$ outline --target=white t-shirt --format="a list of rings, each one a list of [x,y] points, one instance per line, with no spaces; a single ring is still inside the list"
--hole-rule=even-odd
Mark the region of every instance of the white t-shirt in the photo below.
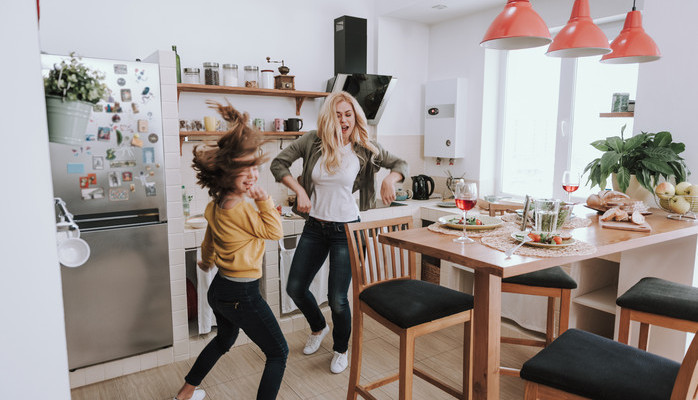
[[[359,215],[359,208],[352,194],[353,185],[360,169],[359,159],[353,151],[351,142],[339,150],[341,157],[341,163],[334,174],[330,174],[325,167],[325,156],[320,157],[313,170],[311,176],[314,186],[314,191],[311,197],[311,205],[310,216],[321,220],[337,222],[346,222],[356,220]]]

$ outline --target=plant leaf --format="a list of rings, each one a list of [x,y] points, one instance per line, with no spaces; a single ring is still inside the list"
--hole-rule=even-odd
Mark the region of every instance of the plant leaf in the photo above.
[[[598,150],[603,151],[605,151],[603,152],[611,150],[606,141],[606,140],[599,140],[592,142],[591,145]]]
[[[643,166],[648,169],[652,171],[664,173],[669,175],[673,173],[671,167],[666,162],[658,161],[650,159],[644,159],[640,161]]]
[[[624,150],[626,153],[631,151],[641,146],[646,140],[646,135],[644,134],[640,134],[630,138],[625,142],[624,146]]]
[[[658,161],[663,161],[667,162],[676,160],[676,155],[670,148],[664,147],[660,147],[656,148],[649,148],[644,150],[644,153],[652,159]]]
[[[670,133],[666,131],[662,131],[657,133],[654,138],[654,142],[657,147],[665,147],[669,145],[672,141],[672,137]]]
[[[610,147],[618,153],[622,153],[623,151],[623,141],[620,137],[614,136],[616,137],[608,137],[606,141],[607,141],[609,147]]]
[[[671,143],[669,146],[674,153],[678,154],[682,153],[685,149],[685,144],[683,143]]]
[[[608,176],[613,170],[617,165],[621,158],[620,154],[613,152],[607,152],[602,155],[600,164],[601,174]]]
[[[630,171],[626,168],[622,166],[621,166],[616,174],[616,178],[618,185],[622,192],[625,192],[629,184],[630,178]]]

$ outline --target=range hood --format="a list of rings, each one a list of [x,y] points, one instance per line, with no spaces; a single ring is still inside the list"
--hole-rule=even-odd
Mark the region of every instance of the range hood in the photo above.
[[[384,110],[391,93],[397,82],[397,78],[389,75],[366,74],[362,73],[346,74],[340,73],[328,81],[327,88],[327,92],[333,92],[346,91],[355,97],[366,115],[368,124],[377,125]]]

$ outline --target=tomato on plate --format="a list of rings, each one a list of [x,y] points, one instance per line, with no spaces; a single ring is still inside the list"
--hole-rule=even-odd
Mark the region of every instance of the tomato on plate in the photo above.
[[[551,239],[555,242],[555,244],[559,245],[562,244],[562,238],[559,236],[555,236]]]
[[[540,242],[541,238],[541,236],[532,232],[527,235],[535,242]]]

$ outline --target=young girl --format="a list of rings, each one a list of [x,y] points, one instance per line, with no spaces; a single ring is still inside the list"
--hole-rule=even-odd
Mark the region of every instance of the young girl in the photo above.
[[[201,248],[202,258],[198,266],[207,272],[214,264],[218,267],[218,273],[212,282],[208,292],[208,301],[213,310],[217,323],[217,335],[202,351],[192,367],[175,399],[180,400],[202,400],[205,396],[204,391],[196,388],[222,355],[231,349],[241,328],[253,342],[259,346],[266,356],[267,360],[257,393],[257,399],[275,399],[283,377],[288,353],[287,344],[275,317],[259,291],[259,280],[262,275],[262,261],[265,249],[264,239],[277,240],[283,237],[280,216],[272,200],[263,189],[255,185],[259,175],[257,167],[266,160],[257,153],[261,142],[261,136],[247,125],[247,114],[243,116],[232,107],[213,103],[211,108],[217,108],[220,114],[232,125],[232,129],[218,141],[217,146],[197,146],[194,150],[193,167],[197,173],[198,183],[209,190],[209,195],[214,199],[206,206],[205,215],[208,225]],[[255,201],[257,209],[245,199],[246,195]]]
[[[360,209],[365,210],[375,205],[375,175],[382,167],[391,171],[384,179],[381,185],[381,199],[387,205],[395,199],[394,184],[408,176],[408,167],[405,161],[393,155],[369,138],[365,116],[357,101],[348,92],[338,92],[328,96],[323,105],[318,120],[318,130],[309,132],[290,144],[272,161],[270,169],[276,179],[297,193],[297,199],[294,210],[307,219],[291,265],[286,290],[307,320],[312,331],[303,350],[304,354],[313,354],[318,350],[324,337],[330,330],[313,294],[309,290],[310,285],[329,253],[328,301],[334,326],[333,333],[333,357],[330,363],[330,372],[341,373],[348,365],[347,351],[351,330],[351,314],[347,294],[351,280],[351,269],[346,235],[344,229],[346,222],[358,221]],[[289,168],[293,162],[299,158],[303,160],[302,174],[298,181],[292,177]],[[358,189],[360,194],[360,205],[356,204],[353,194]]]

